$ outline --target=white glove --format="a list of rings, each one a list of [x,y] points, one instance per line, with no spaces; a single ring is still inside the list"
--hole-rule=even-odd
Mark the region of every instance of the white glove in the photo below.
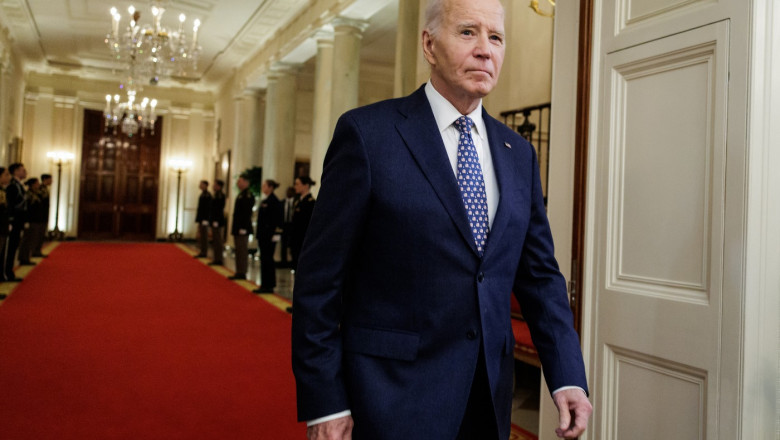
[[[280,234],[276,234],[272,236],[272,242],[276,243],[281,241],[281,236]]]
[[[208,220],[205,220],[200,223],[204,226],[208,226],[209,224]]]
[[[239,235],[246,235],[247,233],[248,232],[244,229],[239,229]]]
[[[218,228],[219,227],[219,223],[217,222],[213,222],[212,225],[214,228]]]

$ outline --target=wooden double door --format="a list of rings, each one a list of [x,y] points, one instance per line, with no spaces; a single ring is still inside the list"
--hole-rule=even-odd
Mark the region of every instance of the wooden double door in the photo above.
[[[130,137],[120,132],[105,131],[102,112],[85,109],[82,153],[78,238],[90,240],[130,240],[143,241],[155,239],[156,228],[161,142],[161,118],[157,119],[154,136],[148,133],[144,136],[139,133]]]

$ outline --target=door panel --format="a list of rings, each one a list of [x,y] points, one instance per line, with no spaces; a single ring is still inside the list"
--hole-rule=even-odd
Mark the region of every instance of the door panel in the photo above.
[[[156,232],[157,191],[159,170],[161,121],[158,117],[154,135],[128,137],[120,133],[104,132],[101,112],[85,109],[85,114],[79,221],[79,238],[88,239],[154,240]]]
[[[595,439],[695,439],[716,438],[721,374],[725,229],[727,108],[729,67],[729,20],[716,23],[607,54],[603,70],[602,125],[598,135],[595,179],[594,326],[595,330],[594,385],[598,415],[594,423]]]

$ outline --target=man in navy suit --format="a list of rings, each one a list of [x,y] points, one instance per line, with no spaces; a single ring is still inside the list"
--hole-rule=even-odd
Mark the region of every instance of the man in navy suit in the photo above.
[[[574,330],[564,280],[555,261],[552,239],[545,211],[536,157],[533,148],[516,133],[486,114],[480,102],[495,86],[504,57],[504,12],[499,0],[430,0],[422,40],[425,57],[431,67],[430,81],[411,95],[349,111],[340,118],[326,156],[319,199],[305,239],[296,276],[293,312],[293,369],[296,377],[299,420],[306,421],[310,439],[444,439],[508,439],[510,426],[514,340],[510,320],[510,294],[514,292],[522,306],[542,362],[547,383],[561,414],[557,436],[572,439],[584,431],[592,409],[588,400],[585,373],[578,337]]]

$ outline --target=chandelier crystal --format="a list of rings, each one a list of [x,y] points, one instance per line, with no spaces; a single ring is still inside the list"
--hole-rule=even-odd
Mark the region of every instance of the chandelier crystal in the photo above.
[[[126,84],[130,90],[135,89],[135,81],[156,85],[164,76],[185,77],[191,76],[196,70],[201,48],[198,44],[198,32],[201,20],[194,20],[191,37],[184,32],[185,14],[180,14],[178,29],[172,30],[164,27],[162,20],[165,10],[160,1],[151,1],[152,24],[140,24],[141,12],[133,6],[128,7],[129,23],[123,29],[121,15],[114,6],[110,9],[112,20],[111,32],[106,35],[105,42],[113,53],[115,59],[124,64],[128,72],[128,77],[132,84]]]
[[[104,110],[104,116],[106,129],[112,128],[116,136],[118,128],[126,135],[131,137],[135,135],[140,131],[142,136],[148,131],[154,136],[155,123],[157,118],[156,111],[157,99],[143,98],[140,104],[135,102],[136,96],[134,91],[127,91],[127,102],[120,102],[120,95],[106,95],[106,106]]]

